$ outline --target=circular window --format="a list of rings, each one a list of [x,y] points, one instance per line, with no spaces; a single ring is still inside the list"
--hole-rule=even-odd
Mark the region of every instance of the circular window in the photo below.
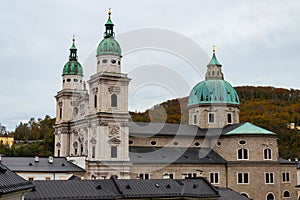
[[[200,143],[199,142],[195,142],[195,146],[200,146]]]
[[[100,64],[100,61],[98,61],[97,64]]]
[[[116,60],[111,60],[111,63],[114,64],[116,63]]]
[[[176,146],[180,144],[176,141],[172,143],[174,144],[172,145],[174,145]]]
[[[101,63],[107,63],[107,60],[105,59],[101,61],[103,62]]]
[[[217,143],[217,146],[221,146],[221,142],[219,140]]]
[[[240,146],[241,145],[245,145],[247,142],[244,140],[240,140],[242,141],[239,141]]]
[[[71,82],[71,79],[67,79],[67,82]]]
[[[118,65],[121,65],[121,63],[122,62],[118,61]]]
[[[131,140],[129,140],[129,145],[132,145],[133,143],[133,141]]]
[[[78,82],[78,79],[74,79],[74,82]]]
[[[63,78],[63,83],[65,83],[65,80]]]
[[[156,145],[156,141],[151,141],[151,145]]]

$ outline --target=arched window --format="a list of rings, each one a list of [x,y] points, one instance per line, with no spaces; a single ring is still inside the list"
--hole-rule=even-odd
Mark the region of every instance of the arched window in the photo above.
[[[266,197],[266,200],[275,200],[275,198],[273,194],[272,193],[268,193]]]
[[[246,193],[241,193],[241,195],[246,197],[249,198],[248,194]]]
[[[112,94],[111,97],[111,107],[117,107],[117,95],[116,94]]]
[[[239,150],[238,148],[237,155],[238,160],[248,160],[249,158],[249,151],[248,153],[249,150],[244,148],[240,148]]]
[[[94,108],[97,108],[97,95],[94,95]]]
[[[267,160],[271,160],[272,158],[272,153],[271,149],[267,148],[265,149],[264,150],[264,159]]]
[[[284,197],[290,197],[290,195],[289,191],[284,191],[283,196]]]

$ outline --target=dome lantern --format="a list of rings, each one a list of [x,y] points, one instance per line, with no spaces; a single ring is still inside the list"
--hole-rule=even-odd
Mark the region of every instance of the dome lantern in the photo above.
[[[62,76],[67,75],[79,75],[83,76],[83,71],[81,65],[78,61],[77,53],[77,49],[75,45],[75,36],[73,36],[72,41],[73,41],[72,45],[70,49],[69,61],[64,65]]]

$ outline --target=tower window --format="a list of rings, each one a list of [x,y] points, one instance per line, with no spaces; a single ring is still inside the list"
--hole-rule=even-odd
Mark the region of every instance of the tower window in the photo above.
[[[111,158],[117,158],[117,146],[111,146]]]
[[[272,158],[272,153],[271,149],[267,148],[268,149],[264,149],[264,160],[271,160]]]
[[[95,158],[95,146],[93,146],[92,149],[92,158]]]
[[[197,125],[198,119],[197,118],[197,114],[194,114],[193,117],[193,124],[196,125]]]
[[[105,59],[101,61],[103,62],[101,63],[107,63],[107,60]]]
[[[112,94],[111,97],[111,107],[117,107],[117,95],[116,94]]]
[[[208,116],[208,120],[209,124],[211,124],[215,123],[215,113],[209,113]]]
[[[121,65],[121,63],[122,62],[118,61],[118,65]]]
[[[67,82],[71,82],[71,79],[67,79]]]
[[[138,175],[139,179],[143,180],[144,179],[149,179],[150,178],[150,174],[146,173],[141,173]]]
[[[62,119],[62,108],[60,106],[59,111],[59,118]]]
[[[212,72],[212,76],[215,76],[215,72],[213,70]]]
[[[60,157],[60,150],[59,148],[57,153],[58,157]]]
[[[94,95],[94,108],[97,108],[97,95]]]
[[[238,160],[248,160],[249,159],[248,150],[249,149],[240,148],[242,149],[238,149],[237,154],[238,152]]]
[[[227,120],[228,124],[232,124],[233,123],[232,120],[232,113],[227,113]]]

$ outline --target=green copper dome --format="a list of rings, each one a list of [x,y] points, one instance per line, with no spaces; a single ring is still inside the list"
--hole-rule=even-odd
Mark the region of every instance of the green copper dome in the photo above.
[[[77,57],[77,49],[75,45],[75,39],[73,36],[73,43],[70,49],[70,53],[69,60],[64,66],[62,75],[79,75],[83,76],[83,70],[80,63],[78,62]]]
[[[119,43],[112,37],[107,37],[109,38],[104,38],[100,43],[97,49],[97,55],[102,54],[100,55],[110,54],[117,55],[121,55],[121,49]]]
[[[65,65],[63,69],[63,74],[61,75],[83,75],[83,71],[81,66],[79,62],[77,61],[68,61]]]
[[[206,80],[199,83],[195,86],[194,87],[190,93],[188,100],[188,104],[189,106],[193,105],[202,104],[232,104],[239,105],[240,103],[238,96],[235,90],[227,81],[223,80]]]
[[[117,55],[121,56],[121,49],[119,44],[114,38],[114,34],[115,36],[113,29],[114,25],[111,19],[110,14],[111,16],[111,12],[109,9],[108,16],[109,14],[108,19],[105,25],[104,39],[101,41],[97,49],[97,55]]]

